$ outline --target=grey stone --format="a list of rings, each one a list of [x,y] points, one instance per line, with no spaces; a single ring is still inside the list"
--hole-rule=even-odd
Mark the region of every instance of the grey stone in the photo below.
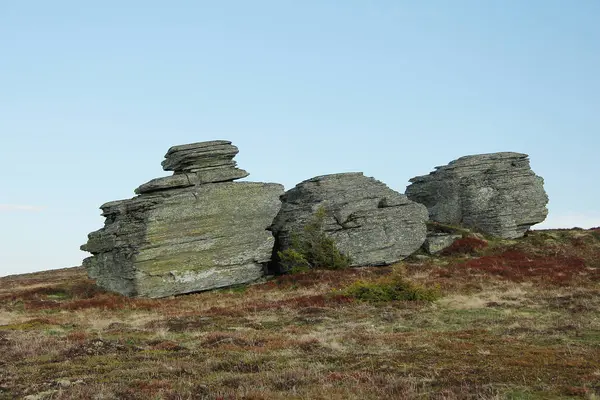
[[[135,191],[136,194],[150,193],[156,191],[195,186],[208,183],[226,182],[246,177],[249,175],[246,171],[236,168],[220,168],[216,168],[200,170],[195,173],[182,173],[165,177],[153,179],[146,183],[139,186]]]
[[[73,385],[73,382],[70,381],[66,379],[60,379],[56,381],[56,383],[57,385],[64,388],[69,387]]]
[[[277,239],[277,250],[284,250],[290,246],[293,233],[301,230],[322,205],[327,213],[323,227],[326,234],[334,240],[339,250],[352,258],[352,266],[386,265],[402,260],[418,249],[425,239],[426,231],[427,211],[425,207],[410,200],[405,196],[392,190],[383,183],[360,173],[344,173],[316,177],[302,182],[282,196],[282,207],[271,228]]]
[[[100,287],[129,296],[162,297],[223,287],[255,281],[263,276],[265,267],[270,260],[274,244],[274,237],[268,229],[281,206],[279,198],[283,193],[283,186],[278,184],[228,181],[247,176],[247,172],[235,168],[209,167],[191,172],[178,171],[195,164],[191,152],[208,161],[225,146],[231,157],[238,151],[230,142],[216,141],[172,147],[166,155],[179,154],[183,164],[173,164],[177,170],[173,176],[153,180],[137,188],[139,195],[131,199],[110,202],[101,206],[106,221],[104,228],[89,234],[87,243],[80,248],[93,254],[83,262],[89,275]]]
[[[528,155],[514,152],[503,152],[462,157],[444,166],[438,167],[428,175],[412,178],[406,192],[408,198],[425,205],[428,209],[431,220],[445,224],[465,226],[493,236],[504,238],[519,238],[533,225],[541,222],[546,218],[548,198],[543,187],[543,179],[535,174],[530,167]]]
[[[455,240],[460,238],[463,236],[458,234],[436,233],[428,233],[427,237],[423,245],[423,247],[428,254],[434,254],[439,252],[443,250],[453,244]]]
[[[108,203],[102,206],[103,214],[106,218],[105,227],[89,235],[88,243],[82,246],[82,250],[91,252],[94,256],[83,260],[89,276],[97,281],[98,286],[129,296],[159,297],[205,290],[251,282],[262,277],[265,264],[270,260],[275,239],[267,229],[280,208],[279,196],[283,193],[282,185],[248,182],[201,185],[194,193],[194,188],[178,189],[140,196],[129,200]]]
[[[232,160],[238,152],[238,148],[228,141],[218,140],[219,141],[202,142],[171,147],[165,155],[165,159],[162,163],[163,169],[169,171],[173,171],[177,173],[190,172],[194,172],[205,169],[218,167],[225,168],[235,168],[236,162]]]

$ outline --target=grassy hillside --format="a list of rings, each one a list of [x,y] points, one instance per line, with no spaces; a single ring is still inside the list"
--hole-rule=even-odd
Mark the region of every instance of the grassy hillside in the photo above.
[[[79,268],[0,278],[0,399],[28,398],[49,399],[398,399],[525,399],[600,398],[600,230],[572,230],[533,231],[525,238],[513,241],[492,241],[483,249],[475,241],[465,240],[443,255],[432,257],[415,256],[398,266],[409,280],[427,287],[438,286],[442,296],[438,301],[364,302],[348,295],[346,288],[358,281],[377,282],[393,272],[393,267],[309,272],[284,276],[251,286],[156,300],[126,298],[97,289]]]

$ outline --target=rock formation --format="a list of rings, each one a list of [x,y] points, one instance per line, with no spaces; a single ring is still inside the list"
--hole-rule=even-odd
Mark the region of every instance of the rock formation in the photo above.
[[[229,142],[220,140],[196,143],[171,147],[168,151],[162,164],[164,171],[174,171],[174,175],[151,180],[136,189],[136,194],[148,193],[166,189],[189,187],[208,183],[225,182],[246,177],[249,175],[246,171],[236,168],[236,163],[233,159],[239,150]]]
[[[316,177],[302,182],[281,197],[282,207],[271,228],[276,237],[278,251],[290,247],[292,235],[299,232],[322,205],[327,213],[323,227],[326,234],[333,238],[339,250],[351,257],[353,266],[386,265],[399,261],[416,251],[425,240],[426,231],[427,211],[425,207],[407,199],[407,197],[394,191],[381,182],[365,176],[361,173],[344,173]]]
[[[280,196],[283,192],[283,186],[278,184],[231,181],[247,176],[247,172],[236,168],[236,162],[232,160],[239,150],[228,141],[212,141],[172,147],[167,153],[162,164],[165,170],[174,171],[174,175],[152,180],[135,189],[138,196],[131,199],[106,203],[101,208],[106,219],[104,228],[88,235],[88,241],[81,249],[94,255],[83,261],[89,276],[97,281],[98,286],[130,296],[160,297],[222,287],[254,281],[263,275],[265,266],[270,260],[274,243],[273,235],[267,229],[280,208]]]
[[[519,238],[533,225],[541,222],[546,218],[547,212],[546,206],[548,199],[543,187],[543,179],[535,174],[530,168],[528,155],[514,152],[502,152],[461,157],[445,166],[439,167],[428,175],[412,178],[406,192],[409,199],[423,204],[428,208],[430,219],[444,224],[459,225],[475,229],[487,234],[503,238]]]

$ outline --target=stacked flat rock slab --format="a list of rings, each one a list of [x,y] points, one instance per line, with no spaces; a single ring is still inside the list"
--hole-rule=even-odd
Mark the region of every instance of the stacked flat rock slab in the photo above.
[[[543,187],[543,180],[531,170],[528,155],[514,152],[502,152],[461,157],[445,166],[438,167],[428,175],[412,178],[406,192],[409,199],[423,204],[428,208],[430,219],[439,223],[469,227],[490,235],[502,238],[520,238],[531,226],[541,222],[546,218],[548,197]]]
[[[164,169],[175,171],[173,176],[155,179],[139,187],[136,191],[139,195],[131,199],[106,203],[101,208],[106,219],[104,228],[89,234],[87,243],[81,249],[94,255],[83,261],[89,276],[105,289],[130,296],[161,297],[223,287],[250,282],[263,276],[265,266],[270,260],[274,243],[273,235],[267,229],[280,208],[283,186],[279,184],[231,181],[249,175],[244,171],[237,169],[233,157],[239,152],[229,141],[214,141],[172,147],[165,156]]]
[[[316,177],[302,182],[282,196],[282,207],[271,228],[276,237],[278,251],[290,247],[293,233],[300,232],[321,206],[326,210],[326,216],[323,227],[326,234],[334,240],[339,250],[352,258],[352,266],[366,266],[387,265],[403,259],[417,250],[424,242],[426,235],[427,210],[424,206],[409,200],[406,196],[394,191],[381,182],[360,173],[344,173]]]
[[[137,188],[135,192],[139,194],[154,192],[160,190],[188,187],[209,183],[225,182],[246,177],[249,175],[246,171],[236,168],[237,163],[233,159],[239,151],[237,147],[233,145],[228,141],[219,140],[215,141],[203,142],[170,147],[162,164],[164,171],[174,171],[174,175],[151,180]]]

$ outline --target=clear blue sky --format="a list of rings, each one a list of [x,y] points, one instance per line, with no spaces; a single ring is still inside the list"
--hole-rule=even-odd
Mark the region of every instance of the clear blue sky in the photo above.
[[[534,171],[545,178],[551,211],[545,227],[600,226],[597,150],[600,140],[600,2],[596,0],[414,1],[387,0],[123,1],[0,1],[0,275],[78,265],[86,254],[79,250],[88,233],[104,225],[98,207],[104,202],[133,196],[133,189],[151,178],[167,175],[159,165],[170,145],[216,139],[230,139],[239,147],[238,164],[252,174],[247,180],[281,182],[288,188],[305,179],[327,173],[362,171],[403,192],[410,178],[464,155],[500,151],[528,152]]]

